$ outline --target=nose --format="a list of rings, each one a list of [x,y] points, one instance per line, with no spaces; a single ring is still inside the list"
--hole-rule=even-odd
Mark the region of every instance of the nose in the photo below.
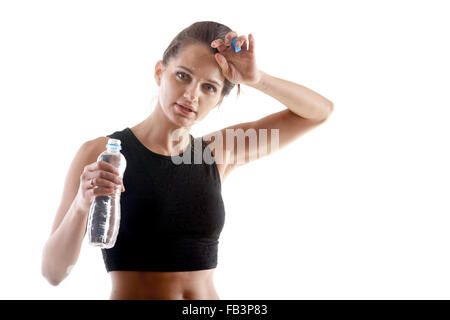
[[[191,101],[195,103],[198,102],[198,93],[197,86],[195,85],[193,85],[189,87],[184,94],[184,97],[189,101]]]

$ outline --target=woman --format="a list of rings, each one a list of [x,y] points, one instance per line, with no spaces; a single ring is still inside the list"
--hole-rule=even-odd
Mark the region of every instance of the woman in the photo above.
[[[333,104],[322,96],[300,85],[271,76],[258,69],[255,56],[255,41],[252,35],[244,36],[219,23],[207,21],[194,23],[176,36],[164,53],[163,60],[156,63],[155,79],[160,89],[158,102],[153,112],[136,126],[85,142],[76,155],[67,174],[62,200],[56,216],[50,236],[43,249],[42,272],[51,284],[58,285],[70,272],[78,258],[85,233],[90,206],[95,196],[110,194],[120,186],[122,216],[116,245],[110,249],[102,249],[104,261],[112,280],[111,299],[219,299],[213,283],[213,273],[217,263],[217,248],[219,236],[224,224],[224,207],[221,195],[221,185],[233,169],[285,146],[325,121],[333,110]],[[188,133],[192,126],[205,118],[211,110],[220,105],[235,84],[243,84],[253,87],[283,103],[287,109],[250,122],[237,124],[195,139]],[[122,180],[117,170],[109,163],[95,161],[104,148],[109,138],[120,139],[127,166]],[[251,143],[242,148],[237,145],[249,132],[253,132],[261,140],[278,147],[265,148]],[[236,52],[231,44],[234,37],[240,50]],[[267,134],[271,129],[278,134]]]

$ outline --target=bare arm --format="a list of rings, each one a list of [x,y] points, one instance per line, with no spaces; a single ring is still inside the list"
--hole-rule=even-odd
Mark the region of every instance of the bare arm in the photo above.
[[[44,247],[42,261],[42,275],[53,285],[58,285],[61,281],[67,277],[71,269],[75,264],[78,259],[80,253],[82,242],[86,232],[86,228],[89,210],[78,205],[77,196],[73,201],[68,211],[64,217],[61,223],[54,233],[48,239]]]
[[[119,173],[112,165],[102,161],[96,162],[98,156],[104,149],[106,138],[99,138],[87,142],[82,145],[71,164],[66,179],[62,199],[54,221],[51,233],[43,248],[41,271],[43,276],[53,285],[57,285],[66,278],[75,264],[79,256],[84,236],[85,236],[90,206],[96,196],[101,195],[111,194],[115,185],[122,185],[122,191],[124,190],[122,182],[118,179]],[[104,188],[93,188],[90,185],[92,179],[94,186],[101,186]]]
[[[333,110],[333,103],[329,100],[316,92],[299,84],[272,76],[262,71],[259,71],[260,75],[259,81],[253,84],[248,85],[272,97],[280,102],[284,105],[293,113],[303,118],[318,121],[326,120]]]
[[[331,101],[310,89],[293,82],[274,77],[259,70],[259,76],[256,82],[248,85],[272,97],[285,105],[287,109],[277,112],[256,120],[227,127],[204,136],[207,142],[214,136],[214,141],[209,146],[215,150],[215,158],[225,164],[225,175],[229,174],[234,168],[268,155],[286,146],[313,129],[324,123],[333,111],[334,107]],[[245,143],[247,135],[250,143]]]

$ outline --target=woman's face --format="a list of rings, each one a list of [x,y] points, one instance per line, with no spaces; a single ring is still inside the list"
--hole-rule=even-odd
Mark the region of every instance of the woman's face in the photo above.
[[[224,77],[220,67],[217,63],[213,54],[204,44],[189,44],[179,51],[178,55],[170,60],[167,67],[163,67],[161,59],[156,65],[155,70],[155,78],[160,88],[159,100],[158,104],[169,119],[174,123],[183,127],[189,127],[205,118],[210,111],[222,102],[221,92],[224,85]],[[176,104],[190,105],[194,111],[185,113]]]

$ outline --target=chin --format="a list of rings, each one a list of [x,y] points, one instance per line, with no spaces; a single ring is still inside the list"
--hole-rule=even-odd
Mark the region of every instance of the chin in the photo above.
[[[173,124],[174,123],[176,126],[183,127],[190,127],[195,121],[195,119],[193,118],[186,118],[177,114],[176,115],[176,111],[171,114],[170,114],[169,118]]]

